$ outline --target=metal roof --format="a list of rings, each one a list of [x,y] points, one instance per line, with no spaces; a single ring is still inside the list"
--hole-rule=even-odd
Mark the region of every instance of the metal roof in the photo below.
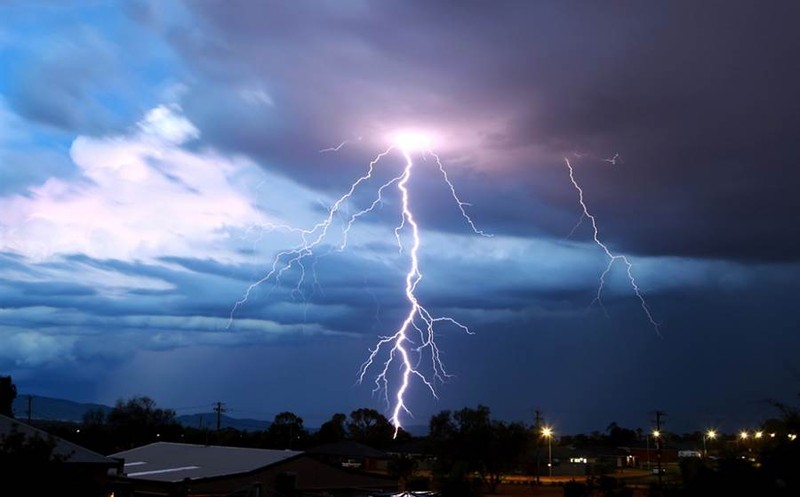
[[[31,438],[38,437],[45,440],[52,439],[55,443],[52,454],[64,457],[64,461],[70,463],[93,464],[99,464],[109,466],[116,466],[119,462],[108,457],[51,434],[47,432],[6,416],[0,414],[0,436],[7,436],[13,432],[21,433],[27,438]]]
[[[247,473],[284,461],[302,454],[298,451],[198,445],[166,442],[159,442],[113,454],[109,457],[125,458],[124,470],[125,476],[136,479],[172,482],[180,482],[187,478],[198,479]]]

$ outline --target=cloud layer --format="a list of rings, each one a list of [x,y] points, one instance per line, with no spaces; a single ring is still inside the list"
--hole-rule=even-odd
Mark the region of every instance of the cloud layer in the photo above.
[[[441,328],[442,353],[453,378],[439,389],[439,401],[415,392],[417,422],[439,410],[484,402],[506,418],[527,419],[537,407],[573,430],[603,428],[610,420],[646,425],[649,411],[666,408],[687,431],[737,412],[759,414],[758,399],[795,395],[797,374],[786,351],[797,348],[790,298],[798,292],[798,153],[800,69],[793,61],[800,38],[791,21],[800,13],[794,4],[599,4],[372,2],[134,2],[122,5],[88,2],[68,7],[46,2],[0,6],[0,61],[8,77],[0,80],[0,312],[0,373],[11,374],[24,391],[109,402],[134,392],[155,395],[165,404],[210,404],[229,391],[228,404],[266,413],[292,409],[311,421],[368,404],[384,407],[368,385],[354,386],[358,369],[379,337],[393,331],[407,311],[403,287],[409,256],[395,241],[400,200],[394,187],[344,235],[349,217],[373,203],[380,185],[401,173],[403,156],[389,152],[332,219],[330,235],[308,259],[260,285],[278,253],[296,247],[389,144],[388,136],[398,129],[434,130],[436,148],[466,212],[489,239],[470,229],[431,155],[419,154],[409,196],[422,231],[420,297],[436,315],[452,315],[476,333]],[[565,166],[569,159],[604,242],[614,253],[629,255],[638,284],[664,335],[655,334],[619,263],[613,266],[594,305],[607,257],[595,243]],[[189,388],[191,373],[210,388]],[[308,378],[320,403],[308,401]],[[690,374],[677,366],[695,363]]]

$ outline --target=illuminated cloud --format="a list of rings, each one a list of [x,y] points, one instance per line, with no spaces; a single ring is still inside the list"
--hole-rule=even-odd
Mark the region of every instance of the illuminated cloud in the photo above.
[[[25,193],[0,198],[0,227],[4,234],[0,242],[0,250],[18,253],[39,260],[55,256],[81,253],[91,257],[127,260],[148,260],[165,255],[194,255],[206,257],[235,257],[224,244],[233,231],[267,223],[267,217],[257,209],[241,177],[259,178],[259,170],[252,162],[242,158],[231,159],[209,151],[191,152],[180,147],[183,143],[199,137],[199,131],[174,107],[160,106],[150,111],[130,134],[100,138],[78,137],[71,146],[70,155],[80,174],[76,179],[51,178]]]

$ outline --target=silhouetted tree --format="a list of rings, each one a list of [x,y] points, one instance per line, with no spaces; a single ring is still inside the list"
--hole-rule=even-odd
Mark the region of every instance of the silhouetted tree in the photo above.
[[[34,496],[63,495],[79,495],[83,497],[99,497],[106,495],[103,486],[92,478],[91,474],[78,465],[66,463],[71,454],[54,452],[58,442],[52,435],[27,435],[13,426],[9,433],[0,436],[0,495],[30,495]]]
[[[118,400],[115,406],[109,413],[107,418],[110,429],[118,447],[122,450],[161,440],[170,440],[178,438],[181,431],[181,426],[175,419],[175,410],[158,408],[155,402],[147,396],[132,397],[128,401]]]
[[[53,453],[56,443],[52,437],[28,436],[13,427],[9,434],[0,435],[0,495],[13,495],[22,489],[31,495],[44,495],[55,490],[52,482],[53,478],[57,477],[64,458]]]
[[[374,409],[365,408],[361,408],[351,412],[350,419],[347,424],[348,435],[350,439],[374,447],[381,447],[385,446],[391,442],[394,434],[394,428],[389,422],[387,418]]]
[[[76,427],[62,427],[67,430],[51,430],[51,432],[57,434],[61,437],[75,442],[85,447],[101,453],[108,453],[117,447],[114,438],[111,434],[111,430],[106,421],[106,412],[102,409],[88,409],[83,415],[81,424]]]
[[[635,430],[620,427],[616,422],[613,422],[608,425],[607,431],[608,435],[606,445],[610,447],[628,447],[636,444],[639,438]]]
[[[763,428],[768,432],[781,434],[765,446],[760,455],[762,470],[769,481],[778,482],[786,491],[787,495],[800,495],[800,475],[797,470],[800,466],[800,441],[790,436],[800,434],[800,408],[777,402],[773,405],[780,410],[782,417],[768,420],[763,424]]]
[[[291,412],[286,411],[276,415],[272,423],[265,432],[268,447],[284,449],[296,449],[303,446],[308,437],[308,432],[304,427],[302,418]]]
[[[14,418],[13,407],[13,402],[17,395],[17,390],[12,380],[11,376],[0,376],[0,414]]]
[[[452,478],[477,473],[490,492],[494,493],[501,480],[502,475],[515,467],[526,452],[530,441],[529,430],[521,423],[508,423],[491,420],[489,407],[479,405],[476,409],[466,408],[454,412],[444,411],[432,417],[429,427],[429,439],[438,460],[436,470],[438,478],[447,485],[453,485]],[[470,488],[462,486],[462,490]]]
[[[106,422],[106,414],[104,410],[100,408],[93,408],[95,409],[90,409],[85,412],[82,417],[82,424],[84,428],[104,425]]]
[[[314,438],[315,443],[320,444],[326,444],[340,441],[346,438],[347,432],[345,427],[345,423],[348,417],[343,413],[335,413],[331,418],[331,419],[322,424]]]

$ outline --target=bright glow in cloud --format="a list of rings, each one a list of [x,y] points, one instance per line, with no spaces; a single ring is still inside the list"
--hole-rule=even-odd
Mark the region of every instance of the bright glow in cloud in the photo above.
[[[392,133],[389,137],[389,140],[392,145],[395,145],[407,153],[424,152],[430,151],[435,146],[435,137],[432,133],[420,130],[403,130]]]

